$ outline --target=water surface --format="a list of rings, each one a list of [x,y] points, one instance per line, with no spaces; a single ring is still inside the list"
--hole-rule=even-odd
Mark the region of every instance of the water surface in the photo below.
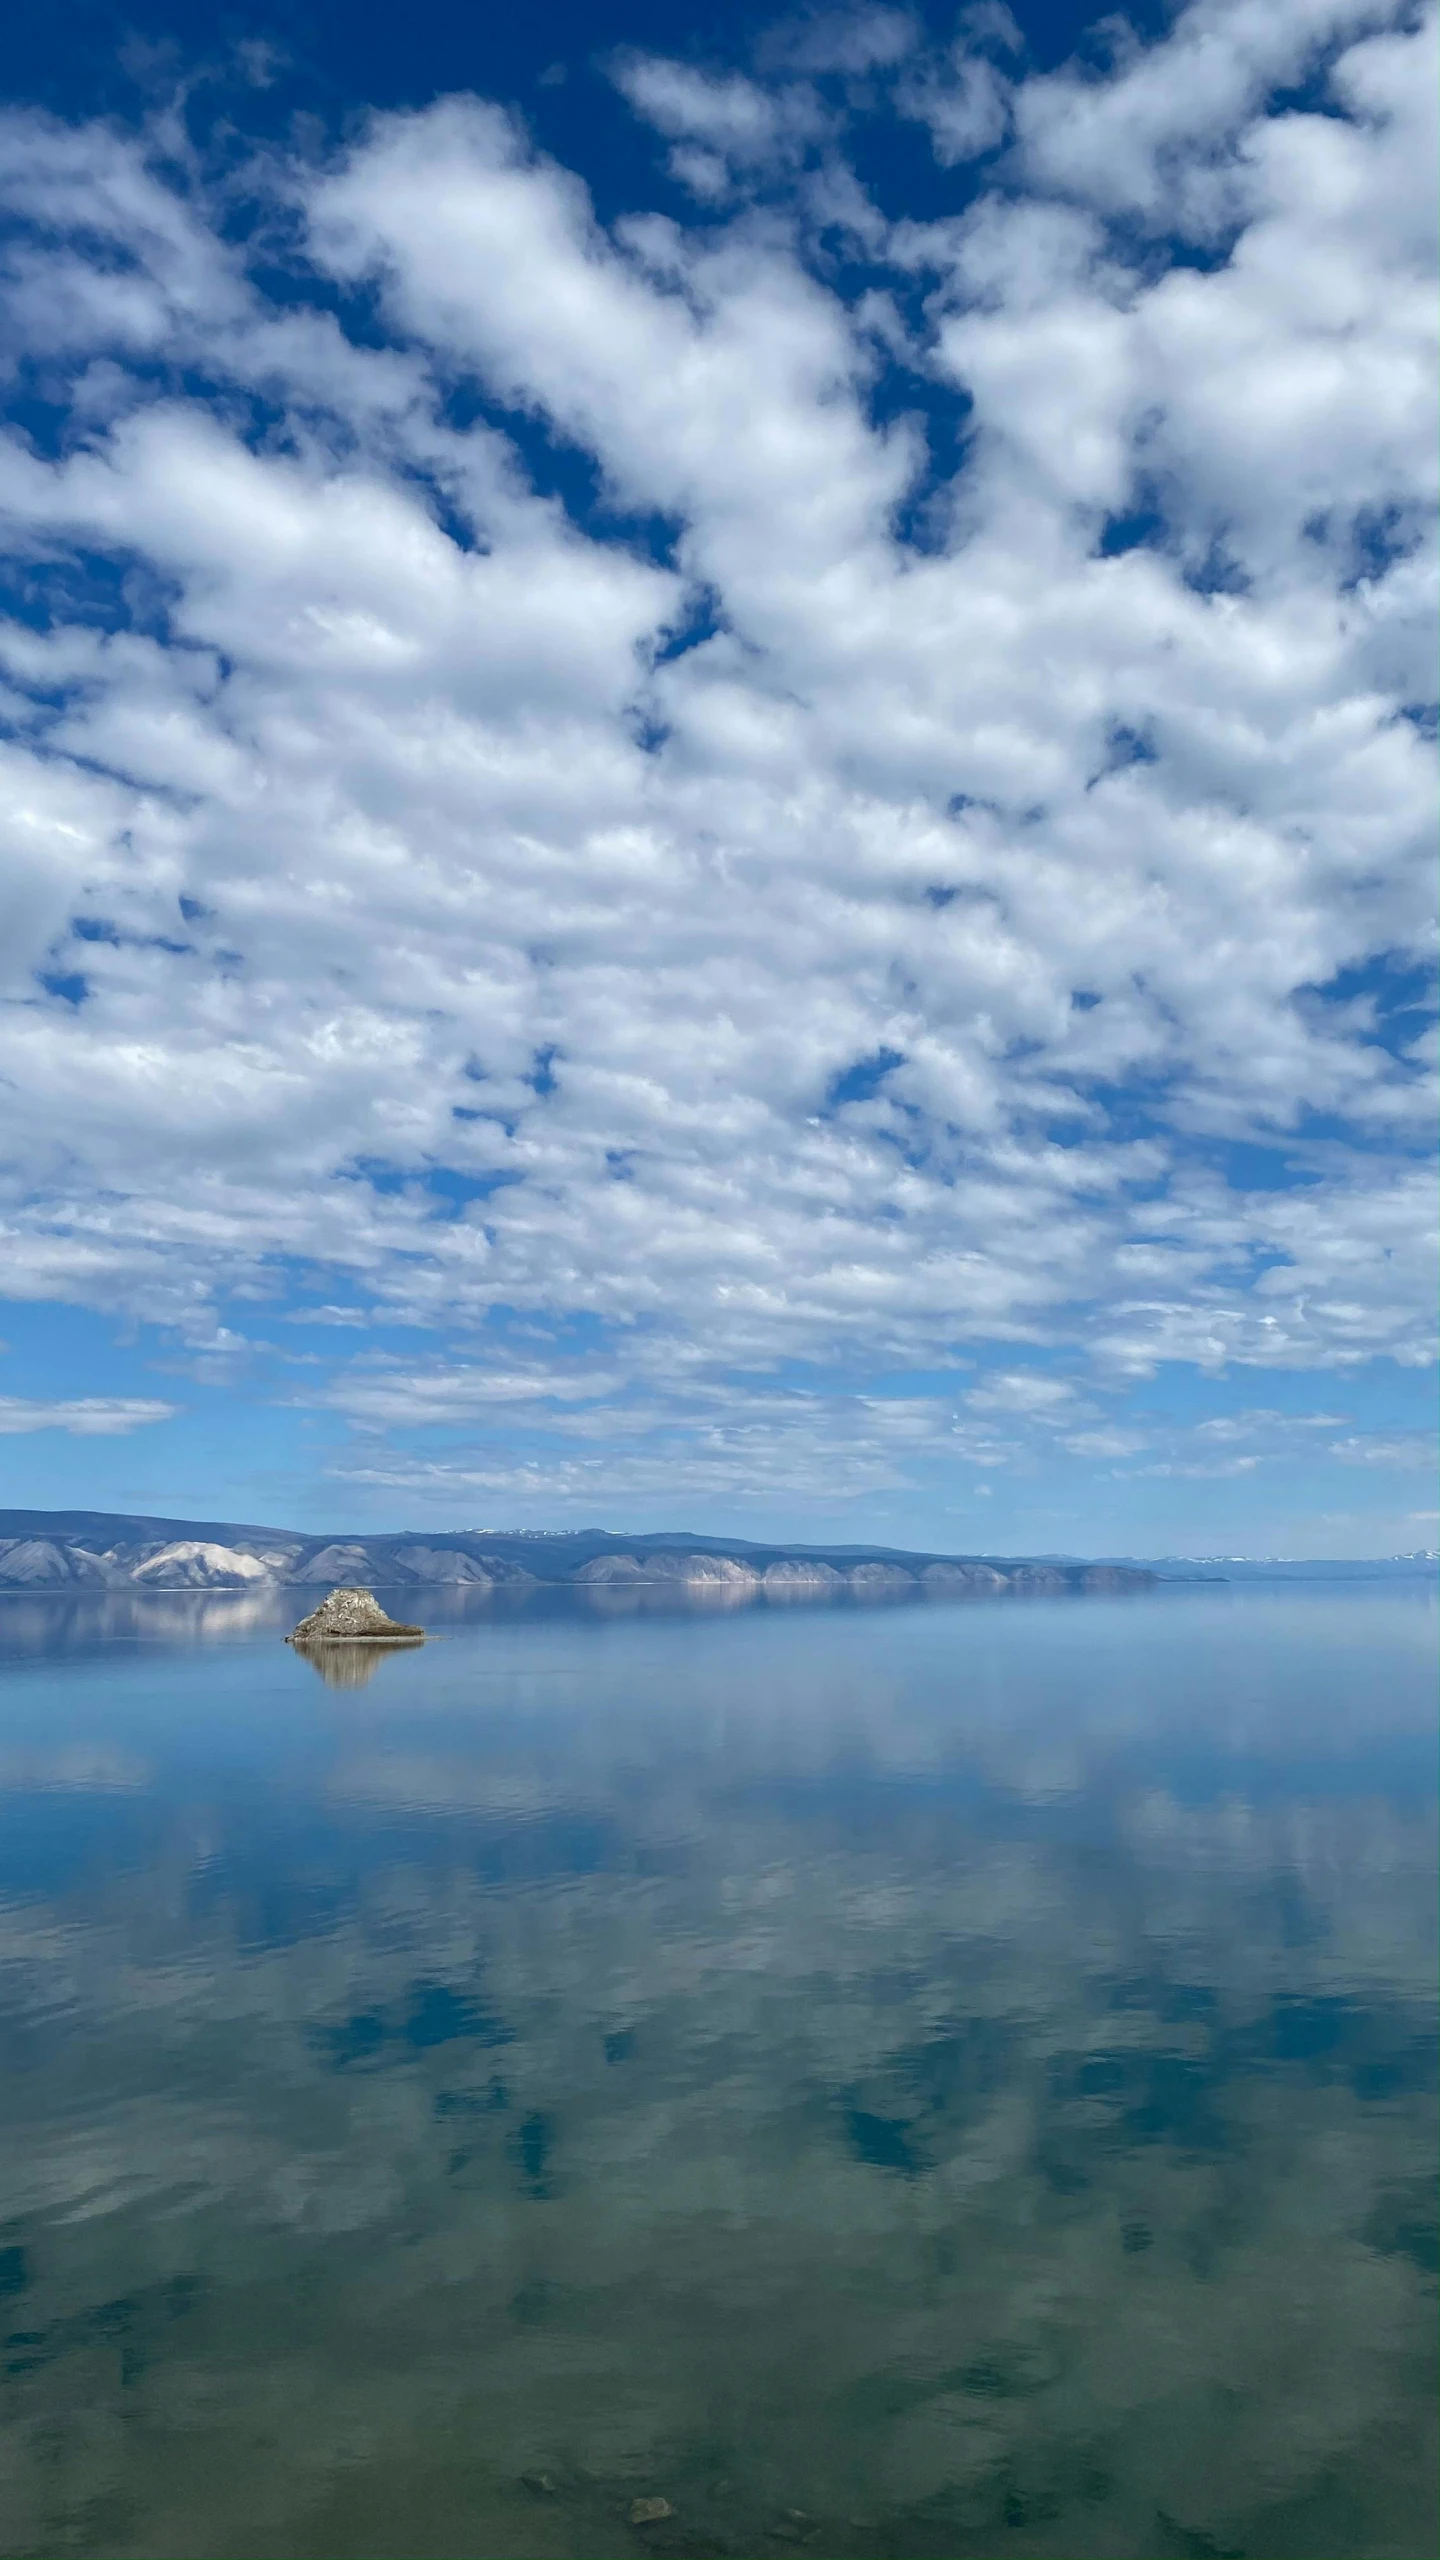
[[[1214,1590],[1127,1600],[585,1616],[453,1602],[442,1640],[324,1677],[278,1642],[293,1610],[250,1597],[0,1602],[0,2335],[0,2552],[275,2559],[606,2560],[609,2554],[1024,2555],[1419,2560],[1435,2542],[1435,1900],[1434,1595]]]

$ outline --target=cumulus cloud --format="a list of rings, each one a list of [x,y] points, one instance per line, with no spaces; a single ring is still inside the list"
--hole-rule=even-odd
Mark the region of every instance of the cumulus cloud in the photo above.
[[[914,56],[894,95],[900,112],[928,126],[936,159],[946,167],[965,162],[994,149],[1007,137],[1011,124],[1012,57],[1024,54],[1024,39],[1010,11],[997,0],[979,0],[979,4],[961,12],[956,40],[943,54]]]
[[[1184,226],[1202,234],[1243,213],[1246,161],[1264,146],[1262,111],[1271,92],[1297,89],[1340,56],[1339,90],[1353,83],[1358,68],[1356,42],[1406,15],[1377,0],[1222,0],[1190,0],[1165,41],[1142,50],[1122,21],[1112,21],[1115,61],[1109,77],[1070,67],[1026,82],[1016,114],[1030,171],[1085,200],[1144,215],[1167,233]]]
[[[675,60],[632,53],[621,56],[612,67],[612,78],[636,114],[673,141],[668,164],[674,178],[702,199],[718,199],[747,174],[771,176],[800,160],[826,130],[829,122],[813,85],[797,81],[777,90],[735,73],[717,77]]]
[[[384,1316],[446,1335],[451,1418],[545,1402],[569,1421],[658,1395],[670,1470],[721,1465],[691,1386],[810,1362],[855,1391],[880,1370],[997,1359],[964,1410],[1023,1419],[1053,1391],[1032,1350],[1123,1380],[1163,1365],[1338,1368],[1431,1356],[1430,1059],[1413,990],[1430,955],[1433,290],[1430,286],[1434,15],[1325,0],[1202,0],[1107,71],[1028,74],[993,10],[937,68],[899,12],[804,22],[742,69],[628,57],[615,76],[664,146],[709,156],[715,213],[693,229],[654,211],[607,229],[582,184],[482,99],[376,118],[328,158],[256,160],[262,255],[289,264],[283,304],[248,263],[200,161],[182,176],[145,131],[8,119],[5,333],[33,405],[0,442],[0,493],[22,606],[0,630],[7,897],[0,1070],[24,1109],[4,1203],[5,1287],[212,1331],[217,1299],[290,1313],[296,1273],[315,1276],[332,1326]],[[1003,158],[944,219],[870,204],[848,170],[848,118],[920,111],[946,157],[966,115]],[[428,1415],[426,1365],[354,1371],[336,1397],[369,1428]],[[865,273],[846,270],[816,209],[846,200],[868,224]],[[487,1347],[487,1326],[580,1327],[564,1354]],[[797,1404],[765,1422],[797,1477],[821,1452]]]

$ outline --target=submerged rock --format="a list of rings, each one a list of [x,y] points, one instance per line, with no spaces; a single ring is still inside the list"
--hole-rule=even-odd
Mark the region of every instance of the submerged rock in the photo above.
[[[298,1624],[287,1641],[302,1647],[359,1640],[372,1643],[423,1640],[425,1632],[421,1627],[393,1621],[377,1602],[372,1591],[359,1586],[341,1586],[333,1588],[325,1600]]]

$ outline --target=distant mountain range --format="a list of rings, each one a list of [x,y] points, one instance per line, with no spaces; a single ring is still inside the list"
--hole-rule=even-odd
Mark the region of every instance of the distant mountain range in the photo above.
[[[1065,1557],[959,1556],[866,1545],[765,1544],[676,1532],[634,1534],[598,1528],[569,1532],[475,1530],[319,1536],[245,1523],[95,1512],[0,1509],[0,1591],[251,1590],[362,1584],[376,1589],[424,1585],[522,1591],[543,1586],[662,1588],[786,1599],[1026,1592],[1120,1592],[1165,1583],[1384,1579],[1436,1574],[1432,1555],[1352,1560],[1300,1560],[1166,1557],[1149,1566],[1126,1558],[1089,1561]]]
[[[678,1591],[763,1597],[769,1600],[1120,1591],[1145,1589],[1158,1578],[1148,1567],[1047,1558],[965,1557],[864,1546],[765,1545],[678,1533],[634,1535],[598,1529],[570,1533],[469,1531],[321,1537],[247,1524],[75,1511],[0,1510],[0,1591],[250,1590],[361,1584],[374,1588],[437,1585],[522,1591],[534,1586],[672,1587]]]

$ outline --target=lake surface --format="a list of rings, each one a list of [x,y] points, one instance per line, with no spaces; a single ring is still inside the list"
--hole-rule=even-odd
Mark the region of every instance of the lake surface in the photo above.
[[[1141,1599],[611,1615],[451,1607],[441,1640],[325,1680],[281,1644],[289,1600],[0,1601],[1,2552],[277,2559],[595,2560],[641,2552],[902,2560],[1010,2554],[1420,2560],[1435,2544],[1436,1597],[1423,1588],[1165,1591]]]

